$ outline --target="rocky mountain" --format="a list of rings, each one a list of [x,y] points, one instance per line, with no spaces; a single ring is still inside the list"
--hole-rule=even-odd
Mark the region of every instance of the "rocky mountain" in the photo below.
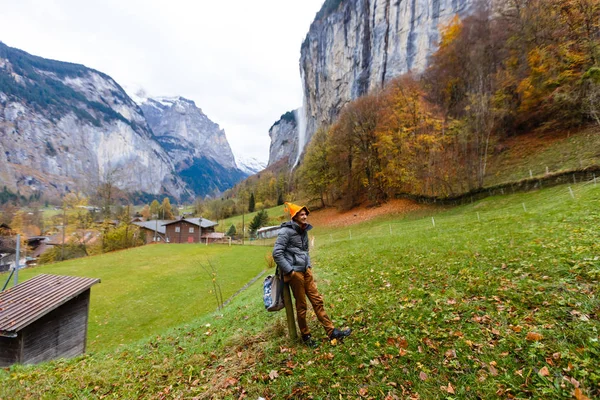
[[[157,141],[165,150],[173,161],[177,172],[192,190],[199,195],[205,195],[221,192],[231,187],[240,180],[249,175],[238,168],[224,131],[219,125],[210,120],[193,101],[182,97],[158,97],[144,99],[139,105]]]
[[[307,143],[318,127],[332,122],[346,103],[383,85],[392,78],[410,71],[422,72],[427,65],[428,57],[436,50],[441,26],[448,24],[456,14],[461,17],[473,12],[475,0],[419,0],[403,1],[381,0],[326,0],[313,22],[301,47],[300,70],[304,85],[304,116],[306,120],[306,139],[302,144]]]
[[[273,124],[269,131],[269,135],[271,139],[268,166],[270,166],[283,159],[288,157],[288,164],[292,165],[295,161],[295,156],[298,152],[298,125],[296,117],[298,110],[294,110],[283,114],[279,120]]]
[[[156,194],[168,193],[177,198],[189,196],[190,192],[176,173],[172,161],[162,147],[155,141],[140,109],[113,79],[102,73],[81,65],[43,59],[0,43],[0,175],[4,187],[25,194],[41,191],[48,196],[59,196],[69,190],[90,190],[107,179],[117,186],[126,190]]]
[[[243,172],[248,176],[253,175],[263,170],[267,167],[267,164],[255,158],[248,158],[240,156],[236,156],[236,163],[239,169]]]
[[[76,190],[91,193],[100,183],[108,181],[123,190],[141,195],[168,195],[177,200],[215,193],[229,188],[249,174],[238,169],[224,132],[195,106],[194,102],[180,97],[149,99],[140,108],[111,77],[82,65],[44,59],[7,46],[0,41],[0,184],[8,190],[25,196],[41,192],[46,197],[59,197],[69,191]]]

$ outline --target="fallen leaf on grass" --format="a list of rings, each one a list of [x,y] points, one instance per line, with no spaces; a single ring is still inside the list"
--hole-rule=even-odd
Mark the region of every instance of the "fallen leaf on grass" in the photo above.
[[[572,384],[575,388],[579,388],[580,384],[576,379],[567,376],[563,376],[563,380],[564,380]]]
[[[539,341],[543,339],[543,335],[540,334],[536,332],[529,332],[526,337],[526,340],[531,341]]]
[[[424,381],[428,379],[428,375],[424,372],[422,370],[419,374],[419,378],[423,381]]]
[[[226,379],[224,384],[223,387],[226,388],[231,387],[229,386],[234,386],[239,381],[235,378],[231,377]]]
[[[582,393],[581,389],[577,388],[576,388],[573,395],[578,400],[590,400],[589,398]]]
[[[365,397],[368,393],[368,389],[366,388],[360,388],[359,390],[359,394],[361,397]]]
[[[455,394],[455,391],[451,384],[452,383],[448,383],[448,386],[441,386],[440,389],[445,392],[452,394]]]
[[[456,351],[454,349],[450,349],[445,352],[445,357],[451,359],[456,358],[457,356]]]
[[[279,375],[277,371],[275,370],[271,370],[269,374],[269,378],[272,380],[274,380],[279,377]]]
[[[549,376],[550,374],[550,373],[547,367],[545,366],[539,370],[538,374],[543,377]]]
[[[426,337],[422,339],[423,343],[427,345],[427,347],[428,347],[433,350],[437,350],[437,347],[435,343],[430,339]]]

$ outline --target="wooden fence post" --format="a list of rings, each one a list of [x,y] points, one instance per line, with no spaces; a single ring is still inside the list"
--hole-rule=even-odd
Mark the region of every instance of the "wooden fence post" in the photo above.
[[[296,340],[298,336],[297,334],[295,318],[289,284],[285,283],[283,285],[283,296],[286,314],[287,320],[288,334],[292,340]]]

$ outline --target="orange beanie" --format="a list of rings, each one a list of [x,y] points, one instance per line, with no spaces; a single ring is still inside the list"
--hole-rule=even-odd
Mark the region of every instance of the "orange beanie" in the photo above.
[[[284,210],[288,213],[290,214],[292,220],[303,208],[306,212],[308,216],[310,212],[306,206],[300,206],[289,202],[285,202],[285,205]]]

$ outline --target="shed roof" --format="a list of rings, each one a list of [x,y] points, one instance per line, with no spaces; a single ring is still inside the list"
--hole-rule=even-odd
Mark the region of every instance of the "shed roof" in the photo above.
[[[151,220],[149,221],[133,222],[133,224],[145,229],[151,230],[161,234],[165,234],[166,232],[164,225],[170,222],[173,222],[170,220]]]
[[[0,336],[10,336],[35,321],[82,293],[101,280],[96,278],[89,278],[41,274],[33,278],[0,293]]]
[[[281,225],[275,225],[277,226],[273,226],[263,227],[258,229],[257,232],[258,233],[269,231],[276,230],[281,228]]]
[[[218,225],[218,223],[202,218],[183,218],[181,219],[172,221],[168,221],[165,225],[169,225],[174,224],[185,222],[191,223],[195,225],[199,226],[203,228],[206,228]]]

